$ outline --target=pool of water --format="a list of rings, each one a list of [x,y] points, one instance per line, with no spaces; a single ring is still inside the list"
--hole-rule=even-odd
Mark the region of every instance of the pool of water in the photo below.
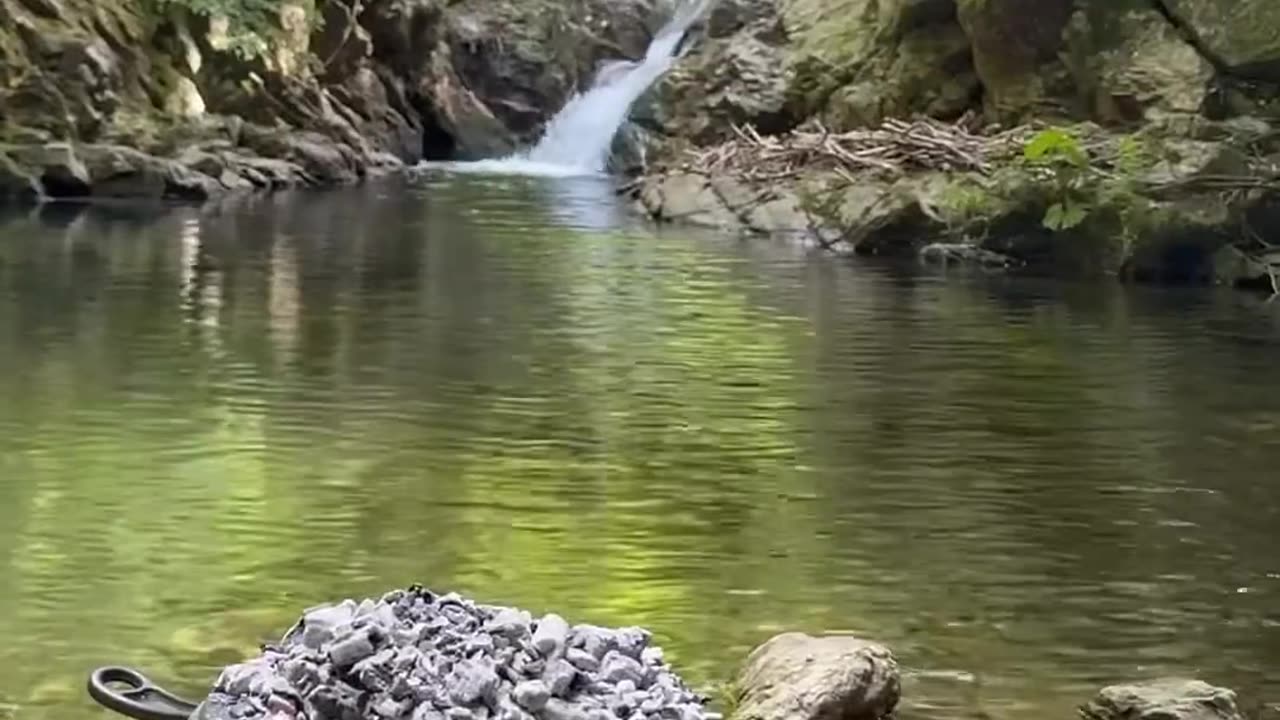
[[[1280,699],[1280,304],[1230,292],[1090,286],[871,266],[812,255],[790,246],[634,224],[599,180],[450,177],[434,172],[410,182],[239,201],[206,209],[49,207],[0,219],[0,718],[79,720],[103,717],[81,689],[89,669],[108,662],[134,665],[189,695],[199,695],[222,667],[254,653],[310,605],[416,583],[595,623],[648,625],[687,678],[709,687],[730,677],[751,647],[783,629],[857,633],[892,645],[906,669],[907,716],[935,718],[1066,718],[1103,683],[1184,674],[1238,688],[1247,707]]]

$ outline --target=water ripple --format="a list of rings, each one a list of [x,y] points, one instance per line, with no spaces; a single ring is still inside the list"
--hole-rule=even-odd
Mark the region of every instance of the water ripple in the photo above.
[[[942,278],[853,266],[729,238],[647,230],[622,220],[608,182],[426,176],[412,184],[258,202],[224,215],[82,216],[72,228],[27,219],[0,240],[0,595],[0,698],[31,718],[96,718],[81,694],[84,671],[97,663],[130,662],[197,695],[218,670],[282,631],[301,607],[417,581],[596,622],[649,625],[696,682],[722,681],[750,647],[780,629],[855,632],[890,642],[911,672],[908,715],[926,717],[1066,716],[1100,684],[1126,678],[1203,672],[1251,697],[1280,697],[1274,536],[1280,501],[1272,476],[1280,454],[1280,413],[1269,371],[1280,328],[1261,306],[1186,294],[977,278]]]

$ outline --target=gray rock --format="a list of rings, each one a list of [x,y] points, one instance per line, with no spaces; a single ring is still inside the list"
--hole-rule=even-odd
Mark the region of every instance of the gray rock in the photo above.
[[[468,705],[484,699],[492,699],[496,692],[499,679],[492,667],[480,661],[471,660],[457,664],[446,681],[449,688],[449,698],[460,705]]]
[[[514,638],[518,638],[530,633],[531,620],[527,614],[520,611],[508,608],[502,608],[485,624],[485,630],[491,634]]]
[[[9,197],[14,197],[26,199],[42,197],[43,189],[37,178],[27,170],[16,163],[5,154],[0,151],[0,200]]]
[[[1081,709],[1082,715],[1091,720],[1243,720],[1236,702],[1236,695],[1232,690],[1213,686],[1199,680],[1175,679],[1158,680],[1137,684],[1109,686],[1100,691],[1097,697]]]
[[[572,648],[566,651],[566,660],[575,667],[580,670],[587,673],[592,673],[598,670],[600,665],[599,660],[592,654],[580,648]]]
[[[314,609],[304,614],[302,640],[303,644],[312,649],[319,649],[337,635],[350,624],[354,617],[353,604],[348,600],[346,603]]]
[[[588,720],[587,713],[572,703],[556,698],[551,698],[546,705],[538,715],[544,720]]]
[[[645,647],[641,653],[641,660],[643,664],[650,665],[659,666],[664,664],[664,654],[662,649],[658,647]]]
[[[473,720],[474,716],[472,711],[470,709],[463,707],[451,707],[446,712],[446,717],[450,720]]]
[[[512,694],[514,701],[521,707],[532,712],[536,712],[542,709],[547,703],[551,696],[551,692],[547,685],[539,679],[520,683],[515,688]]]
[[[825,720],[836,717],[846,720],[879,720],[894,711],[900,696],[900,680],[897,662],[891,651],[881,645],[847,636],[812,637],[798,633],[787,633],[774,638],[752,651],[738,680],[740,701],[736,715],[740,720]]]
[[[405,701],[399,701],[388,698],[384,698],[373,705],[373,710],[376,715],[385,718],[399,718],[407,715],[413,708],[412,703]]]
[[[577,670],[564,659],[556,658],[549,662],[543,672],[542,678],[552,695],[558,697],[565,697],[577,676]]]
[[[368,632],[354,632],[344,639],[330,645],[328,653],[330,661],[339,668],[347,668],[375,653],[375,648]]]
[[[38,175],[38,179],[45,192],[52,197],[81,197],[89,195],[91,184],[89,171],[70,144],[58,142],[37,146],[24,146],[12,149],[9,154],[17,164],[30,168]]]
[[[642,687],[644,680],[644,669],[638,661],[615,650],[609,652],[601,662],[600,676],[604,681],[617,684],[629,680],[635,687]]]
[[[563,618],[555,614],[548,614],[539,620],[536,630],[533,635],[533,646],[545,657],[551,657],[559,655],[565,647],[569,632],[569,626]]]
[[[411,716],[412,720],[445,720],[445,715],[428,703],[423,703],[416,708]]]

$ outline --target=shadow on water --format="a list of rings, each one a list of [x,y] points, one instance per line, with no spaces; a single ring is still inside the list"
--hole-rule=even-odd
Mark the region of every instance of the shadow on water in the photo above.
[[[429,172],[337,193],[299,192],[165,212],[52,208],[0,216],[0,673],[0,705],[37,720],[99,718],[81,692],[86,669],[113,661],[134,664],[196,696],[223,665],[248,656],[314,603],[417,582],[592,622],[651,626],[681,671],[700,684],[727,678],[751,646],[781,629],[857,632],[892,644],[908,670],[909,717],[1066,717],[1102,683],[1187,673],[1238,688],[1247,700],[1280,698],[1280,570],[1273,547],[1280,522],[1280,380],[1275,373],[1280,311],[1241,294],[1072,284],[833,261],[789,246],[631,223],[607,180]]]

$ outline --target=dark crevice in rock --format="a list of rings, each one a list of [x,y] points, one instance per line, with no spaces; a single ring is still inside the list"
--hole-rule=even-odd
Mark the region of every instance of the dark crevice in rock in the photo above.
[[[454,159],[457,151],[457,144],[455,138],[444,128],[435,114],[430,109],[419,110],[419,117],[422,127],[422,144],[421,155],[422,159],[430,161]]]
[[[72,175],[54,170],[50,170],[42,175],[39,179],[40,184],[48,197],[65,199],[70,198],[81,198],[89,196],[91,192],[89,184]]]

